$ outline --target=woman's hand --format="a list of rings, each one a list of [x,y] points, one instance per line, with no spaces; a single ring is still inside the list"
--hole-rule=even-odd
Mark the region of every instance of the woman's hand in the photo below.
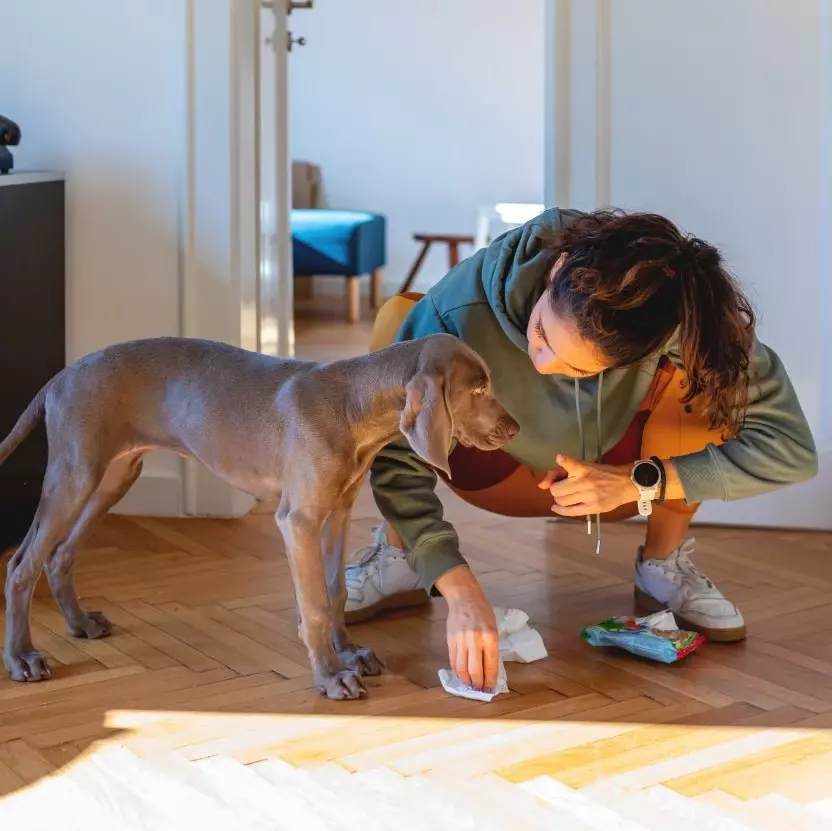
[[[449,609],[446,631],[450,665],[462,682],[478,690],[493,690],[497,685],[499,662],[499,639],[494,612],[480,585],[470,570],[464,566],[459,566],[446,573],[435,583],[447,602]]]
[[[623,505],[638,501],[638,491],[630,478],[631,468],[600,464],[580,462],[560,454],[556,460],[561,469],[549,472],[539,485],[542,490],[549,490],[555,501],[551,511],[565,517],[579,517],[609,512]]]

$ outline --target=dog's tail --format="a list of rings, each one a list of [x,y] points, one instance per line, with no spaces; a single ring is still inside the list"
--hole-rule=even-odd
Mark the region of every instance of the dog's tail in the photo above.
[[[0,465],[4,462],[30,434],[44,416],[47,391],[52,382],[48,382],[36,395],[7,436],[0,444]]]

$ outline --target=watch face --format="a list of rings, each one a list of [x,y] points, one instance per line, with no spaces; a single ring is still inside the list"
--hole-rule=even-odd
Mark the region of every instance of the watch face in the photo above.
[[[640,462],[634,468],[632,473],[633,479],[639,487],[648,488],[652,488],[658,485],[660,480],[660,472],[656,466],[648,462]]]

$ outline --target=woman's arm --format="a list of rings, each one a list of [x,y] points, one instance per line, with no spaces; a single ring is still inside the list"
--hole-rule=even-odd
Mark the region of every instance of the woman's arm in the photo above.
[[[736,500],[761,494],[811,479],[817,472],[817,456],[812,435],[786,371],[776,354],[763,344],[756,342],[752,364],[755,380],[750,391],[749,404],[743,426],[734,437],[721,444],[710,444],[701,451],[663,460],[666,478],[665,500],[685,500],[690,504],[711,500]],[[558,462],[569,478],[554,470],[539,484],[550,491],[554,499],[553,512],[566,517],[575,517],[610,511],[637,499],[637,490],[630,480],[631,465],[616,466],[586,463],[560,456]],[[671,351],[669,356],[680,369],[685,370],[678,355]]]
[[[402,541],[404,549],[409,552],[412,565],[419,575],[422,584],[434,594],[438,594],[435,588],[436,581],[451,569],[467,565],[460,552],[458,535],[451,524],[444,520],[442,504],[435,492],[437,476],[431,467],[413,452],[405,439],[387,446],[378,454],[371,467],[371,485],[375,501],[382,515],[392,526]]]
[[[691,504],[713,499],[734,500],[759,495],[813,478],[817,472],[817,453],[811,432],[791,382],[781,361],[774,351],[757,340],[752,358],[752,380],[748,407],[743,425],[736,436],[719,445],[711,444],[699,452],[671,458],[672,468],[685,499]],[[680,357],[671,353],[670,358],[681,368]],[[677,497],[668,493],[669,499]]]
[[[450,665],[463,682],[479,689],[496,686],[499,664],[498,637],[494,612],[481,587],[460,553],[458,536],[452,525],[444,519],[442,504],[435,492],[437,475],[429,465],[414,453],[405,439],[386,446],[378,455],[371,466],[371,485],[378,509],[396,531],[422,584],[434,595],[441,593],[448,603],[447,642]],[[428,296],[417,303],[404,322],[397,339],[406,340],[441,332],[449,332],[436,311],[432,298]]]
[[[401,539],[424,586],[434,594],[436,581],[449,571],[466,563],[459,550],[459,539],[452,525],[444,520],[443,507],[435,492],[437,476],[433,469],[413,451],[405,438],[386,446],[376,457],[371,467],[371,485],[376,503],[382,515],[392,526]],[[404,322],[396,340],[402,341],[449,331],[438,315],[431,297],[427,296],[415,305]]]

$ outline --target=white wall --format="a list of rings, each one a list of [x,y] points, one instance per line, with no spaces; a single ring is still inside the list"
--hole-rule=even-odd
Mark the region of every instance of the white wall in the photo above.
[[[0,39],[1,109],[22,127],[22,143],[15,151],[15,169],[59,169],[67,175],[67,357],[69,361],[106,345],[131,338],[175,334],[179,332],[178,223],[182,160],[185,138],[185,1],[151,0],[141,4],[121,2],[39,0],[33,3],[13,3],[4,8]],[[178,476],[178,461],[163,454],[148,461],[147,467],[161,477]]]
[[[12,3],[4,9],[0,40],[1,108],[22,127],[22,145],[15,151],[16,167],[58,169],[67,172],[67,242],[68,358],[73,358],[115,341],[138,336],[175,333],[178,329],[177,266],[177,224],[180,166],[184,137],[184,2],[153,0],[141,4],[76,0],[69,2]]]
[[[258,286],[255,85],[259,8],[257,0],[108,0],[41,0],[5,4],[0,29],[0,111],[21,125],[22,145],[15,151],[16,169],[58,169],[67,175],[67,357],[70,361],[97,348],[128,339],[175,334],[210,338],[257,349],[263,345],[263,329],[278,344],[276,287],[290,283],[271,269],[267,286]],[[238,513],[249,503],[227,486],[163,453],[147,458],[144,476],[119,508],[138,513]]]
[[[832,259],[826,241],[832,226],[832,185],[829,158],[832,136],[830,0],[699,0],[695,2],[550,0],[549,38],[552,49],[548,92],[549,164],[548,199],[586,209],[608,204],[665,213],[688,230],[720,246],[761,312],[760,334],[783,358],[823,452],[821,477],[808,485],[742,504],[705,506],[701,517],[720,521],[831,527],[829,452],[832,441],[832,396],[830,392]]]
[[[379,211],[388,218],[388,266],[384,282],[391,291],[401,282],[417,252],[413,232],[474,234],[477,206],[500,201],[543,202],[543,0],[426,0],[396,4],[385,0],[316,0],[313,12],[294,13],[289,21],[294,34],[307,37],[307,45],[293,52],[290,83],[292,156],[321,165],[327,206]],[[422,289],[446,273],[447,254],[443,248],[432,252],[422,271],[418,286]]]

